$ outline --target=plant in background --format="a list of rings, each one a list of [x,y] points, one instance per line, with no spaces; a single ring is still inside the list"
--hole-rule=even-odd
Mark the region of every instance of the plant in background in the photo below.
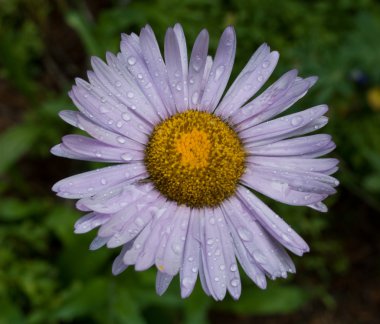
[[[92,61],[93,70],[88,73],[89,83],[79,78],[69,95],[80,111],[63,111],[60,115],[65,121],[87,132],[92,138],[79,135],[64,136],[62,142],[51,150],[53,154],[74,159],[113,163],[117,165],[70,177],[55,184],[53,188],[61,198],[79,199],[77,209],[90,212],[75,223],[75,231],[80,234],[100,226],[98,234],[90,248],[97,249],[105,245],[111,248],[122,246],[122,251],[113,263],[113,273],[118,274],[133,264],[138,271],[157,265],[156,289],[158,294],[164,293],[174,276],[179,273],[182,297],[189,297],[199,274],[203,290],[217,300],[222,300],[228,290],[233,298],[239,299],[241,288],[237,260],[250,278],[261,288],[266,288],[266,276],[274,279],[295,272],[295,266],[283,247],[298,255],[310,250],[306,242],[254,194],[253,190],[288,205],[305,206],[324,212],[328,210],[322,201],[335,192],[338,181],[331,176],[337,169],[337,159],[319,158],[336,148],[330,136],[325,134],[302,136],[326,126],[328,106],[320,105],[289,115],[272,119],[282,113],[300,99],[316,81],[315,77],[299,78],[295,69],[286,73],[259,95],[249,101],[262,87],[276,66],[279,54],[264,44],[257,50],[223,97],[235,58],[236,40],[234,29],[228,26],[222,35],[214,58],[208,56],[209,35],[205,29],[198,35],[188,63],[186,42],[182,27],[178,24],[166,32],[164,61],[152,29],[147,25],[140,34],[122,35],[121,52],[116,55],[107,52],[107,64],[95,57]]]

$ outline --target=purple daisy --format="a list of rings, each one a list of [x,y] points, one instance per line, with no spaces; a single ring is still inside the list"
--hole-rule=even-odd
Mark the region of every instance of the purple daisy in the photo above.
[[[223,97],[233,65],[236,47],[236,37],[233,27],[227,27],[222,35],[214,58],[208,55],[209,32],[202,30],[196,40],[188,62],[185,35],[179,23],[166,31],[165,54],[163,59],[153,31],[148,25],[139,34],[122,35],[121,52],[116,55],[107,52],[106,63],[96,57],[92,58],[93,71],[88,72],[89,83],[79,78],[69,94],[79,111],[63,111],[59,114],[66,122],[87,132],[91,137],[76,135],[63,136],[62,143],[52,148],[53,154],[67,158],[118,164],[63,179],[52,188],[61,198],[78,199],[77,208],[89,213],[75,223],[75,233],[84,233],[100,226],[90,249],[94,250],[106,245],[110,248],[122,246],[121,254],[115,259],[112,270],[117,275],[131,265],[141,271],[157,265],[156,291],[162,295],[175,275],[179,273],[182,298],[191,295],[198,276],[205,293],[221,301],[228,291],[234,299],[238,299],[242,290],[237,263],[260,288],[266,288],[266,277],[273,279],[295,272],[295,267],[285,248],[298,255],[310,250],[307,243],[252,192],[256,191],[288,205],[305,206],[324,212],[328,209],[321,201],[335,192],[338,181],[330,175],[337,171],[337,159],[318,158],[336,148],[330,136],[325,134],[302,136],[326,125],[328,106],[320,105],[289,115],[272,119],[286,110],[302,97],[316,83],[317,77],[301,78],[294,69],[286,73],[259,95],[250,101],[267,80],[277,64],[279,54],[264,43],[255,53]]]

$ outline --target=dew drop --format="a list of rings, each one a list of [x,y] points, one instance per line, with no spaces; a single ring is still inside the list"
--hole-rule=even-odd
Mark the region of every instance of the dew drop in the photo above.
[[[224,65],[220,65],[215,71],[214,81],[218,81],[223,73],[225,69],[225,66]]]
[[[291,124],[292,126],[296,126],[300,125],[303,121],[303,118],[300,116],[295,116],[297,117],[293,117],[291,120]]]
[[[177,86],[175,86],[177,91],[181,91],[182,90],[182,86],[181,82],[179,82],[175,85]]]
[[[126,141],[124,137],[118,136],[117,138],[117,142],[121,143],[119,144],[124,144]]]
[[[194,261],[194,258],[193,257],[189,257],[188,260],[190,262]]]
[[[122,83],[120,81],[116,81],[115,83],[116,87],[120,87]]]
[[[196,91],[195,91],[192,96],[191,99],[193,105],[196,105],[198,102],[199,97],[199,93]]]
[[[192,78],[190,78],[189,81],[190,84],[194,84],[194,79]]]
[[[249,231],[249,230],[243,227],[239,227],[237,231],[238,231],[238,234],[240,238],[244,241],[250,241],[252,239],[252,235]]]
[[[239,280],[237,279],[232,279],[230,283],[231,283],[231,286],[236,287],[239,285]]]
[[[237,265],[234,263],[233,263],[230,268],[231,271],[233,272],[237,271]]]
[[[95,154],[97,158],[98,156],[98,158],[102,157],[102,154],[100,152],[96,152]]]
[[[120,128],[122,127],[124,123],[122,121],[118,121],[116,125],[119,129]]]
[[[207,242],[208,245],[212,245],[214,242],[214,240],[212,239],[208,239]]]
[[[143,80],[143,75],[140,73],[138,73],[137,76],[137,78],[141,80],[142,78]]]
[[[128,64],[132,66],[136,63],[136,58],[134,56],[130,56],[127,60]]]
[[[104,178],[103,177],[100,181],[102,185],[103,185],[107,184],[107,180]]]
[[[211,217],[209,221],[210,224],[213,225],[215,224],[215,218],[213,217]]]
[[[109,109],[104,105],[100,105],[99,108],[100,112],[103,114],[107,113],[108,111],[109,113]]]
[[[129,121],[131,119],[128,113],[123,113],[122,115],[122,119],[125,121]]]
[[[124,161],[128,161],[132,160],[132,156],[130,154],[126,153],[125,153],[121,155],[121,157]]]
[[[257,78],[258,81],[261,82],[263,81],[263,76],[260,74]]]
[[[142,218],[138,217],[137,217],[134,222],[137,226],[141,227],[145,224]]]
[[[192,267],[192,269],[191,269],[193,273],[195,273],[199,270],[198,269],[197,267]]]
[[[269,65],[269,61],[267,60],[263,62],[262,66],[263,68],[267,68]]]
[[[220,270],[223,270],[221,271],[225,270],[225,264],[224,266],[223,264],[219,266]]]
[[[179,254],[182,250],[182,248],[180,244],[178,243],[173,243],[171,247],[172,249],[175,254]]]
[[[127,95],[128,98],[133,98],[134,97],[134,93],[132,92],[128,92]]]
[[[194,281],[190,278],[185,277],[185,278],[182,279],[181,283],[182,287],[186,288],[190,288],[192,286],[193,282]]]

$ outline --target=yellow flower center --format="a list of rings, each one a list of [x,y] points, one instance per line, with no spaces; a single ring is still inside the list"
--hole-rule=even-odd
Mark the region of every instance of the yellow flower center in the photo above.
[[[235,131],[226,123],[213,114],[193,110],[189,110],[183,113],[179,113],[165,120],[156,126],[151,135],[145,151],[145,163],[151,180],[156,188],[168,199],[194,208],[211,207],[218,205],[223,201],[233,195],[239,180],[244,171],[245,153],[241,142]]]

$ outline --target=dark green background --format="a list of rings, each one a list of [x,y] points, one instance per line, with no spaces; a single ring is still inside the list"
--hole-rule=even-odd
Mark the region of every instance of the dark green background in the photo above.
[[[380,184],[380,4],[376,0],[298,1],[218,0],[82,1],[0,0],[0,323],[251,323],[373,323],[380,317],[379,240]],[[294,257],[298,272],[287,279],[271,282],[267,290],[263,292],[244,276],[242,297],[237,303],[229,297],[218,303],[205,296],[198,285],[188,300],[180,299],[178,279],[163,297],[157,297],[154,290],[155,270],[137,273],[132,268],[116,278],[111,273],[111,264],[118,251],[104,249],[94,252],[87,251],[94,234],[73,235],[73,224],[80,215],[74,208],[73,202],[56,198],[50,189],[53,183],[64,177],[96,167],[94,163],[78,162],[51,156],[49,150],[63,135],[75,131],[58,118],[57,111],[74,107],[66,95],[76,76],[85,77],[91,55],[104,56],[106,50],[117,52],[121,32],[136,32],[147,23],[151,24],[162,45],[165,29],[177,22],[182,23],[190,46],[201,28],[208,28],[211,38],[211,53],[214,53],[220,33],[229,23],[235,26],[238,38],[237,53],[233,76],[237,75],[255,49],[264,41],[281,53],[280,61],[271,81],[291,68],[297,68],[302,76],[319,75],[320,81],[294,109],[300,109],[323,103],[329,104],[330,123],[323,131],[333,134],[338,149],[332,154],[342,162],[337,177],[341,182],[338,194],[326,201],[331,210],[325,215],[306,208],[286,206],[269,201],[270,206],[287,220],[310,244],[311,252],[302,258]]]

